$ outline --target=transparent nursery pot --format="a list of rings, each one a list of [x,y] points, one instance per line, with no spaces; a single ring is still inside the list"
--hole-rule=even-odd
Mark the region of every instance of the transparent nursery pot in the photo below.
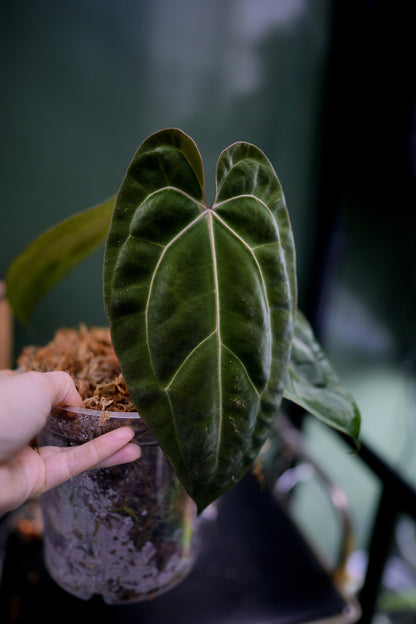
[[[135,440],[141,447],[141,457],[134,462],[110,468],[89,470],[42,495],[41,502],[44,521],[44,556],[47,569],[53,579],[65,590],[81,599],[88,599],[94,594],[99,594],[109,604],[144,601],[165,592],[184,579],[191,569],[197,555],[199,538],[199,523],[195,504],[183,488],[162,451],[137,413],[109,412],[79,408],[58,408],[53,409],[47,424],[37,439],[38,445],[70,446],[77,445],[120,426],[129,425],[135,430]]]

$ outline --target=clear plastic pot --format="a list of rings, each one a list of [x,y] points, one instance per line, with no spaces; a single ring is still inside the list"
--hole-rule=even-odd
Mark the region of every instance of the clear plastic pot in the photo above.
[[[183,579],[191,569],[197,554],[199,538],[199,524],[194,501],[190,498],[177,478],[165,456],[137,413],[107,412],[78,408],[54,408],[47,425],[38,437],[38,445],[70,446],[77,445],[122,425],[129,425],[136,431],[135,440],[141,447],[142,456],[134,462],[110,468],[90,470],[45,493],[41,499],[44,522],[44,554],[46,566],[51,576],[63,589],[82,599],[88,599],[94,594],[101,594],[106,603],[112,604],[147,600],[171,588]]]

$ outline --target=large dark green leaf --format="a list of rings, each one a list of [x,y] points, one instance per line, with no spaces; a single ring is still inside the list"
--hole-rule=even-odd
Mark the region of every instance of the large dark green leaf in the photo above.
[[[259,149],[247,143],[236,143],[221,153],[217,166],[216,199],[211,207],[206,205],[202,162],[196,146],[188,136],[176,129],[167,129],[152,135],[139,148],[128,170],[118,195],[106,247],[104,274],[105,303],[111,327],[113,343],[132,397],[138,410],[168,456],[179,477],[201,510],[238,481],[254,460],[266,438],[279,408],[287,376],[294,325],[296,290],[294,247],[282,190],[271,164]]]
[[[299,310],[297,313],[289,373],[284,393],[284,397],[298,404],[328,425],[352,437],[357,445],[361,419],[359,411],[351,395],[341,383],[339,378],[321,347],[317,341],[307,320]]]
[[[99,245],[103,243],[107,234],[115,201],[115,196],[100,204],[74,215],[46,231],[27,246],[25,250],[11,262],[7,275],[6,284],[7,289],[6,294],[15,315],[22,323],[27,323],[36,304],[64,275],[95,250]]]

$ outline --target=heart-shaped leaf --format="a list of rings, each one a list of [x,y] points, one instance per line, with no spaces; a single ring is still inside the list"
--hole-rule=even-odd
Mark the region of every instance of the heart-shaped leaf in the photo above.
[[[357,447],[360,428],[361,418],[359,410],[352,397],[343,385],[317,340],[305,316],[298,310],[296,318],[295,329],[288,377],[284,393],[284,397],[297,404],[330,426],[352,437]]]
[[[294,248],[289,220],[281,187],[271,164],[259,149],[248,143],[236,143],[222,153],[217,164],[215,201],[209,208],[206,203],[202,162],[196,146],[188,136],[176,129],[167,129],[150,136],[138,149],[120,189],[107,241],[104,268],[104,294],[114,347],[130,392],[139,412],[167,455],[183,484],[197,503],[199,511],[235,484],[250,466],[267,437],[280,405],[287,376],[294,325],[296,286]]]
[[[6,294],[15,315],[22,323],[28,323],[33,309],[39,300],[67,273],[96,249],[106,239],[115,201],[115,196],[98,205],[76,214],[63,221],[46,231],[33,241],[13,260],[8,269],[6,281]]]

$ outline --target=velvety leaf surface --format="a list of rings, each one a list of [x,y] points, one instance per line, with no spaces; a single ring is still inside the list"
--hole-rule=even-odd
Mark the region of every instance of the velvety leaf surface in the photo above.
[[[28,323],[33,309],[40,299],[67,273],[96,249],[106,238],[115,202],[115,196],[100,204],[74,215],[46,231],[27,246],[25,250],[10,264],[6,279],[6,295],[16,317],[23,323]]]
[[[259,149],[247,143],[236,143],[222,153],[217,164],[216,198],[211,208],[206,205],[202,162],[196,146],[188,136],[176,129],[167,129],[152,135],[139,148],[128,170],[118,195],[106,247],[104,274],[105,301],[115,350],[132,397],[139,412],[169,458],[179,477],[201,510],[237,482],[253,462],[267,436],[279,408],[287,376],[293,332],[296,301],[295,257],[291,230],[281,187],[271,164]]]
[[[298,310],[296,319],[289,374],[284,393],[284,397],[296,403],[330,426],[352,437],[357,445],[361,420],[360,413],[352,397],[341,383],[339,378],[321,347],[317,341],[305,316]]]

